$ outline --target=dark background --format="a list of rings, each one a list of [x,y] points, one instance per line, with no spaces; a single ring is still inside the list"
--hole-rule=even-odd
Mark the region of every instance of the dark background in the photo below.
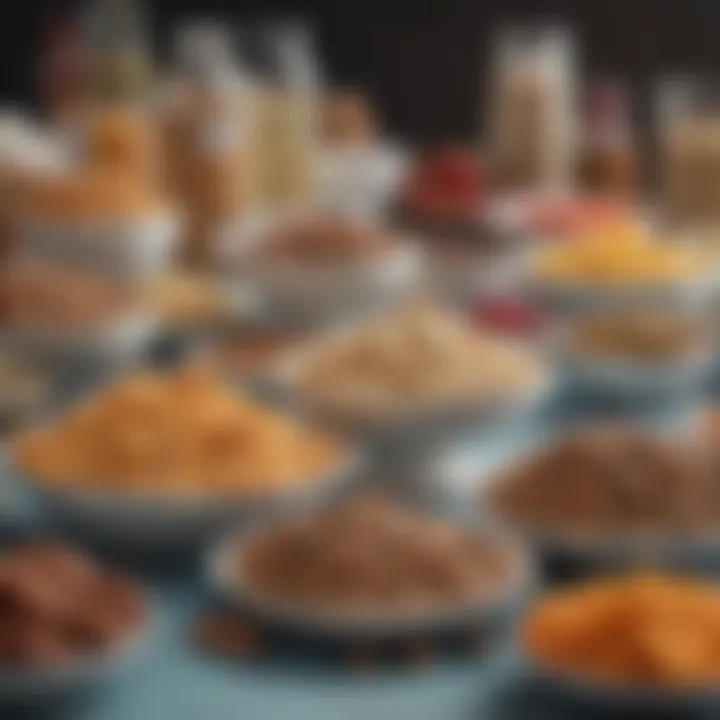
[[[583,72],[589,76],[619,75],[627,79],[633,90],[641,123],[647,123],[654,79],[667,72],[700,72],[720,78],[720,4],[714,0],[583,0],[534,1],[526,0],[416,0],[404,3],[387,0],[308,0],[288,3],[221,0],[146,0],[159,50],[167,43],[168,31],[177,20],[190,16],[218,15],[239,26],[262,15],[305,18],[314,22],[329,83],[360,85],[370,88],[392,132],[404,138],[425,141],[470,139],[475,132],[489,43],[494,30],[505,22],[552,18],[572,26],[581,42]],[[37,66],[43,31],[55,18],[64,16],[76,3],[62,0],[0,0],[0,97],[6,100],[36,100]]]

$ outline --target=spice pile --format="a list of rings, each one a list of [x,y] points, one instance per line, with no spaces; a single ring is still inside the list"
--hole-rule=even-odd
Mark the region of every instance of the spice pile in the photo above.
[[[670,244],[652,235],[634,223],[615,222],[604,224],[592,232],[569,243],[559,243],[546,248],[536,258],[535,273],[540,280],[555,283],[576,285],[581,288],[584,283],[592,285],[664,285],[690,281],[700,275],[702,268],[699,256],[689,248]]]
[[[341,455],[340,447],[329,438],[295,423],[272,409],[235,394],[200,372],[183,371],[167,375],[143,374],[126,379],[48,426],[18,437],[11,448],[15,464],[26,476],[62,487],[145,495],[188,497],[215,497],[264,495],[314,483],[337,468]]]
[[[571,348],[578,356],[596,359],[642,361],[657,362],[679,360],[702,347],[704,340],[701,329],[696,322],[675,314],[629,312],[631,313],[607,315],[591,318],[577,325],[571,332]]]
[[[39,544],[12,551],[0,557],[0,667],[7,669],[29,669],[54,668],[87,657],[95,657],[134,638],[140,630],[146,615],[145,603],[138,586],[123,578],[110,573],[71,551],[59,546]]]
[[[546,668],[576,677],[630,687],[676,689],[716,686],[720,679],[720,592],[716,586],[698,581],[663,575],[641,575],[594,582],[551,595],[530,612],[522,629],[523,645],[532,658]]]
[[[253,259],[255,263],[263,265],[279,261],[303,264],[372,261],[385,257],[394,246],[393,241],[386,234],[371,226],[345,217],[316,216],[282,227],[263,241]]]
[[[535,387],[542,381],[543,370],[539,362],[526,352],[491,335],[484,335],[463,319],[432,304],[423,301],[405,306],[392,314],[369,323],[318,347],[299,363],[294,379],[296,389],[316,406],[348,416],[367,419],[382,418],[420,408],[424,409],[456,403],[461,404],[517,395]]]
[[[658,439],[626,427],[595,429],[572,435],[535,454],[503,475],[489,491],[489,499],[494,509],[513,523],[527,529],[557,535],[578,533],[611,538],[613,532],[703,533],[720,528],[720,489],[717,454],[699,445]]]
[[[160,277],[151,283],[147,291],[147,304],[156,315],[170,327],[179,327],[209,324],[227,319],[229,313],[221,291],[211,279],[199,274],[179,272]]]
[[[503,596],[518,583],[520,570],[518,556],[491,536],[436,520],[376,496],[367,496],[308,518],[290,521],[262,534],[237,553],[238,574],[253,593],[265,598],[316,610],[351,613],[439,611],[478,605]]]
[[[36,181],[25,188],[18,207],[24,218],[45,223],[78,223],[138,221],[156,217],[166,212],[167,208],[163,200],[151,192],[146,183],[139,183],[133,175],[111,170],[90,169],[75,175],[58,175]]]
[[[100,329],[107,323],[131,316],[139,311],[139,304],[131,290],[118,283],[82,272],[69,270],[44,263],[24,262],[12,265],[4,274],[0,286],[0,321],[11,328],[56,330],[63,329],[85,330]]]

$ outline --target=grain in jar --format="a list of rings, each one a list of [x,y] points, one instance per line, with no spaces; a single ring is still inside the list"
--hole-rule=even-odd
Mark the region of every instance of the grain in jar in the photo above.
[[[260,84],[256,91],[256,120],[253,144],[259,203],[265,211],[272,214],[293,212],[307,208],[313,201],[316,188],[319,138],[318,79],[309,35],[303,27],[283,25],[259,28],[251,38],[254,68]]]
[[[673,222],[685,225],[703,225],[720,221],[720,87],[697,80],[670,80],[661,84],[659,92],[659,110],[661,178],[663,204],[665,213]]]
[[[501,34],[496,51],[493,83],[491,89],[489,127],[486,147],[495,179],[501,186],[512,189],[551,191],[567,190],[573,181],[577,126],[573,42],[568,30],[552,28],[517,28]]]

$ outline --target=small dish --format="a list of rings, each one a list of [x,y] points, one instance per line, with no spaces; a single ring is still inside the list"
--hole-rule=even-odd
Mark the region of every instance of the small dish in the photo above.
[[[690,311],[703,310],[711,300],[718,286],[718,273],[713,270],[700,277],[690,279],[684,282],[657,284],[652,283],[631,285],[614,283],[603,285],[594,285],[586,283],[563,283],[537,278],[530,278],[526,286],[526,291],[533,300],[552,309],[572,313],[630,308],[634,310],[645,307],[657,310],[664,307],[670,310],[685,309]]]
[[[385,445],[409,444],[415,454],[420,447],[433,447],[439,441],[474,431],[483,426],[498,424],[533,413],[549,400],[555,391],[555,379],[551,372],[543,368],[536,382],[512,393],[463,398],[445,402],[416,402],[392,413],[379,414],[368,409],[343,409],[335,403],[331,406],[316,400],[298,389],[299,376],[306,364],[319,354],[341,341],[346,334],[354,332],[352,327],[333,332],[326,339],[309,344],[286,357],[269,373],[267,381],[292,402],[298,405],[318,421],[336,427],[342,427],[348,432],[371,442],[379,440]]]
[[[52,358],[58,360],[91,359],[110,360],[133,358],[147,347],[155,336],[159,326],[156,318],[144,312],[138,312],[121,317],[110,319],[99,327],[95,326],[88,328],[68,328],[50,327],[42,328],[5,326],[0,332],[4,346],[18,353],[39,358]]]
[[[519,247],[510,247],[494,253],[471,248],[466,252],[444,257],[437,250],[428,252],[428,263],[431,285],[439,290],[441,295],[465,303],[472,301],[480,294],[506,290],[515,286],[522,276],[522,257]]]
[[[312,267],[278,263],[271,268],[252,271],[252,281],[261,311],[266,317],[274,318],[279,322],[315,324],[320,321],[330,321],[364,314],[391,304],[400,297],[421,278],[423,262],[420,251],[408,243],[400,246],[382,259],[368,263],[322,263]]]
[[[709,351],[695,354],[676,362],[660,362],[650,363],[572,358],[565,363],[565,368],[573,383],[592,391],[615,396],[636,397],[663,397],[674,396],[678,393],[698,389],[709,375],[712,367],[713,357]]]
[[[602,710],[613,713],[612,717],[623,717],[631,713],[640,713],[652,717],[690,717],[715,711],[720,707],[720,685],[713,687],[676,690],[615,685],[594,680],[581,678],[546,667],[520,650],[520,669],[522,676],[545,690],[552,697],[572,702],[579,712],[581,708]]]
[[[230,576],[231,554],[242,550],[262,528],[242,533],[234,532],[211,550],[206,559],[206,576],[211,589],[234,608],[245,612],[249,611],[274,625],[321,636],[390,638],[426,633],[437,633],[471,626],[492,628],[516,616],[535,587],[535,575],[531,560],[523,545],[503,532],[487,527],[478,529],[500,542],[506,543],[509,561],[513,564],[511,581],[480,603],[433,611],[373,613],[362,614],[313,610],[273,600],[254,592],[247,584],[236,578],[234,584]]]
[[[145,279],[163,270],[168,266],[177,243],[179,220],[173,213],[164,212],[148,217],[113,221],[65,223],[26,218],[18,223],[19,251],[23,257],[41,258],[68,264],[115,277]]]
[[[715,267],[699,270],[682,278],[659,280],[594,282],[581,279],[556,279],[539,274],[537,268],[543,250],[529,250],[521,260],[525,291],[532,300],[555,310],[572,314],[579,314],[588,312],[649,309],[654,311],[669,310],[681,310],[692,311],[705,310],[716,292],[720,281],[720,274]]]

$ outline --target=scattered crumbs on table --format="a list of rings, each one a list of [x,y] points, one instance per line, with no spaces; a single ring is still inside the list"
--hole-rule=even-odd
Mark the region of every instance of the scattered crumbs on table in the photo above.
[[[251,623],[241,618],[228,614],[209,614],[200,619],[195,629],[195,638],[198,645],[204,650],[213,654],[241,658],[251,658],[257,656],[262,650],[261,636],[257,628]]]
[[[378,648],[371,643],[361,643],[351,647],[349,655],[349,665],[352,670],[359,673],[370,672],[376,669],[380,662]]]
[[[437,650],[431,642],[424,640],[415,640],[406,645],[404,651],[404,657],[405,663],[408,667],[419,670],[424,670],[433,665],[437,655]]]
[[[472,655],[479,655],[484,652],[486,645],[486,639],[482,632],[470,632],[464,639],[464,648],[467,654]]]

